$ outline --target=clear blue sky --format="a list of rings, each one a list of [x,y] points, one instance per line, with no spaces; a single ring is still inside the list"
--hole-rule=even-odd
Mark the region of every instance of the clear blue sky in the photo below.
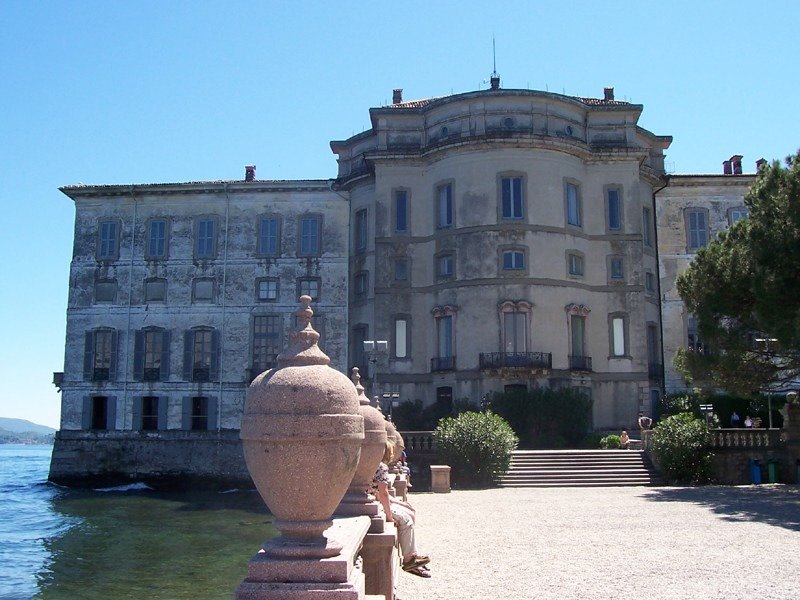
[[[492,69],[492,35],[496,37],[497,70],[505,88],[528,88],[598,98],[607,84],[616,87],[616,97],[645,105],[640,124],[656,134],[675,136],[667,160],[671,171],[680,173],[721,172],[721,162],[734,154],[743,154],[746,173],[758,158],[782,158],[800,148],[800,120],[795,113],[800,86],[796,71],[800,2],[779,0],[768,5],[742,1],[600,2],[473,2],[469,1],[335,2],[20,1],[0,0],[0,199],[3,211],[0,370],[0,416],[22,418],[57,427],[60,397],[50,382],[52,372],[63,369],[66,301],[74,214],[72,202],[56,188],[66,184],[148,183],[242,178],[244,164],[256,164],[260,180],[334,177],[337,165],[327,143],[369,128],[368,108],[390,102],[393,87],[402,87],[407,100],[482,89]]]

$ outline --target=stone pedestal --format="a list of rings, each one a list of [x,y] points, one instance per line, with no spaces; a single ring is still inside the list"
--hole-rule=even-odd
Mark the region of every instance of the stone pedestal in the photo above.
[[[363,561],[358,555],[370,523],[369,517],[354,517],[334,520],[334,524],[326,530],[324,536],[342,546],[340,553],[333,557],[314,560],[304,559],[294,559],[284,560],[271,557],[263,551],[254,556],[249,563],[247,576],[237,589],[234,596],[235,600],[306,600],[310,598],[317,600],[359,600],[365,597],[365,579]]]
[[[430,465],[431,473],[431,488],[434,493],[448,493],[451,491],[450,482],[450,475],[451,467],[446,465]]]
[[[368,533],[364,539],[362,552],[363,560],[363,569],[366,576],[366,594],[383,595],[388,600],[394,599],[394,591],[398,574],[399,556],[395,545],[396,541],[396,529],[393,523],[386,523],[383,533]]]

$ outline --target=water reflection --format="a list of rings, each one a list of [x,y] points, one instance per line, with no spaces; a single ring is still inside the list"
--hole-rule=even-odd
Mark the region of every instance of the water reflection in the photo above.
[[[277,534],[271,524],[272,519],[257,492],[244,491],[224,494],[210,492],[194,493],[157,493],[152,491],[98,492],[61,490],[51,498],[51,511],[66,528],[43,541],[49,558],[38,576],[39,599],[88,598],[131,598],[204,599],[231,598],[233,590],[245,576],[248,560],[264,541]]]

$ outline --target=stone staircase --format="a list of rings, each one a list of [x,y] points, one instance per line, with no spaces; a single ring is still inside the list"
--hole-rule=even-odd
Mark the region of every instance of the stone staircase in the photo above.
[[[640,450],[520,450],[513,453],[511,466],[507,474],[498,480],[499,487],[584,487],[639,486],[662,485],[663,481],[650,462],[648,457]]]

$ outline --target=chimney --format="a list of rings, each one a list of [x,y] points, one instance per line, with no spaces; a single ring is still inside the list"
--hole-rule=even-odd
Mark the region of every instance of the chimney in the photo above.
[[[731,163],[734,176],[735,175],[742,175],[742,155],[735,155],[730,158]]]
[[[500,87],[500,77],[495,73],[494,72],[491,76],[490,81],[491,89],[494,90],[498,90]]]
[[[614,88],[612,87],[604,87],[604,100],[609,101],[613,101],[614,99]]]
[[[725,161],[723,161],[723,173],[726,175],[731,175],[732,173],[732,167],[730,159]]]
[[[400,104],[403,102],[402,97],[403,88],[397,88],[393,90],[393,104]]]
[[[759,171],[767,165],[767,160],[763,158],[760,158],[760,159],[756,161],[756,168],[757,172]]]
[[[245,181],[250,182],[255,181],[256,169],[256,165],[246,165],[245,168]]]

